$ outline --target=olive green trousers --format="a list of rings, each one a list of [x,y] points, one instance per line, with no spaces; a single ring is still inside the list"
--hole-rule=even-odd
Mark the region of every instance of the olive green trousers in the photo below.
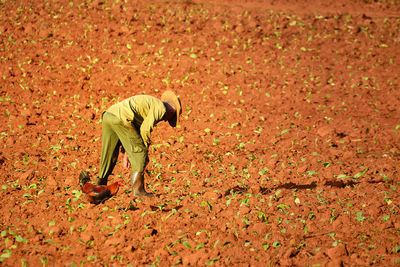
[[[100,168],[98,179],[98,184],[106,185],[108,177],[112,172],[116,164],[118,157],[121,144],[127,155],[133,172],[143,172],[147,163],[148,150],[145,146],[140,134],[140,130],[135,128],[134,126],[130,127],[125,126],[120,119],[113,114],[107,111],[102,114],[102,144]]]

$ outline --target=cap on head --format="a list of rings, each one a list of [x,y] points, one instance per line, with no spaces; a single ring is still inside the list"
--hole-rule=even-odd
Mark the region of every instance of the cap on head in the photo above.
[[[179,117],[181,113],[181,102],[179,98],[173,91],[169,90],[168,90],[164,92],[161,97],[161,101],[167,101],[173,104],[174,105],[176,110],[176,114],[169,120],[168,121],[169,123],[173,128],[174,126],[175,128],[179,121]]]

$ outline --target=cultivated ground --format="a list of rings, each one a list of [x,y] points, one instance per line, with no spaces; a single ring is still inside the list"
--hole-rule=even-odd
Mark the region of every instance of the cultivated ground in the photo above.
[[[400,264],[400,145],[400,90],[400,4],[398,0],[296,1],[238,1],[126,1],[120,0],[88,1],[48,1],[2,0],[0,4],[0,162],[1,168],[0,265],[5,266],[100,266],[184,265],[269,266],[358,266],[367,265],[388,266]],[[183,110],[180,128],[174,129],[161,122],[153,133],[146,178],[148,190],[160,195],[155,199],[133,199],[127,179],[129,172],[118,165],[109,182],[124,179],[126,183],[115,197],[97,206],[88,203],[77,185],[80,170],[88,170],[96,176],[100,155],[101,114],[110,105],[131,95],[148,94],[159,97],[166,88],[174,89],[182,98]]]

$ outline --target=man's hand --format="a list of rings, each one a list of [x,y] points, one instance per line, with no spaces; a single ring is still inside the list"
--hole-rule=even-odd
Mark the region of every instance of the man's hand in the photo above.
[[[124,153],[123,156],[123,167],[124,169],[128,169],[132,166],[131,165],[129,161],[127,153]]]

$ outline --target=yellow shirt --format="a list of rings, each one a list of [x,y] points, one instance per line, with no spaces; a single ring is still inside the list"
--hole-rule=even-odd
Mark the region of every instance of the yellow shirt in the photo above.
[[[140,129],[140,134],[146,147],[150,144],[150,138],[151,132],[156,124],[161,121],[163,117],[166,112],[166,108],[161,100],[152,96],[144,95],[137,95],[126,99],[110,107],[107,111],[113,114],[119,118],[126,126],[131,127],[133,125]]]

